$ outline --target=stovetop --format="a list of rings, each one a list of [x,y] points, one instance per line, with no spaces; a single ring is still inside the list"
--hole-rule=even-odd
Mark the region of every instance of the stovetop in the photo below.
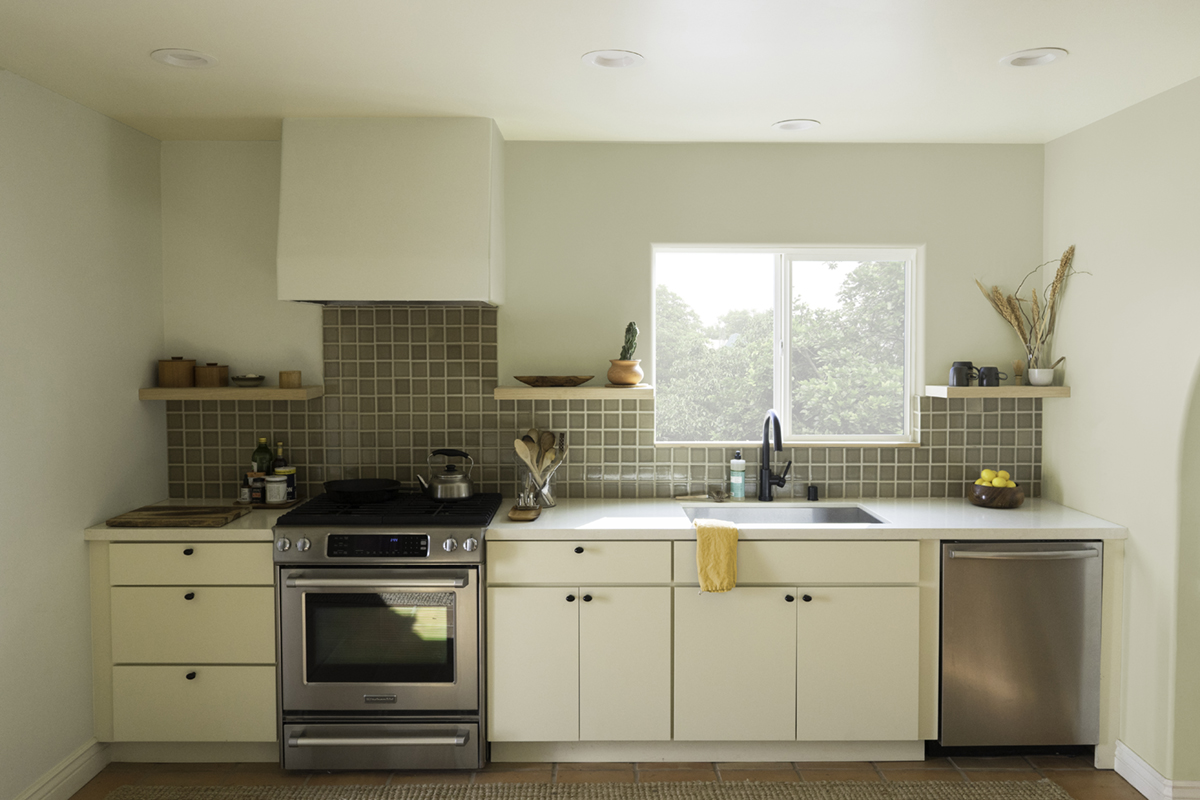
[[[321,494],[281,515],[276,522],[277,526],[408,526],[487,527],[500,506],[502,496],[498,493],[480,493],[467,498],[449,501],[433,500],[422,494],[403,494],[387,502],[352,505],[336,503],[326,494]]]

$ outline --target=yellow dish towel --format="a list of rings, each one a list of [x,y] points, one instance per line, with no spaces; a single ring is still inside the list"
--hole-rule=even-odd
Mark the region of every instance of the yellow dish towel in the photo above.
[[[697,566],[701,592],[721,593],[729,591],[735,587],[737,575],[737,552],[738,530],[734,523],[714,519],[698,519],[694,521],[697,538]]]

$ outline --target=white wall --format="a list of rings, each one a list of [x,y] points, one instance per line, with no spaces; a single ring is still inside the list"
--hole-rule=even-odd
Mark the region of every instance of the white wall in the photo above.
[[[163,404],[138,402],[137,387],[149,384],[162,344],[162,301],[158,142],[16,76],[0,70],[0,376],[0,507],[4,507],[0,538],[0,798],[14,798],[92,738],[90,638],[87,559],[82,529],[111,515],[166,497],[166,448]]]
[[[1193,495],[1200,470],[1200,451],[1182,449],[1200,357],[1200,339],[1194,332],[1200,286],[1200,258],[1195,233],[1200,213],[1200,80],[1195,80],[1049,143],[1046,148],[1045,253],[1053,258],[1071,243],[1077,244],[1076,267],[1092,274],[1073,277],[1061,310],[1056,355],[1068,356],[1064,378],[1074,393],[1069,401],[1046,401],[1043,419],[1046,496],[1128,527],[1123,721],[1121,740],[1170,780],[1200,781],[1200,630],[1194,623],[1200,616],[1200,564],[1196,560],[1200,523],[1194,506],[1188,509],[1181,528],[1181,500]]]
[[[276,300],[276,244],[279,206],[280,142],[162,142],[163,269],[166,347],[170,355],[229,365],[231,375],[254,373],[267,375],[266,385],[277,385],[279,371],[301,369],[305,385],[323,383],[320,306]]]
[[[651,317],[651,243],[926,244],[925,382],[945,384],[952,360],[1006,366],[1021,353],[1016,337],[980,295],[972,278],[1012,286],[1042,260],[1042,147],[1037,145],[629,144],[511,142],[506,144],[507,298],[499,313],[500,382],[512,384],[515,374],[603,374],[620,350],[625,324],[632,319],[648,330]],[[650,359],[649,338],[642,340],[637,356]]]

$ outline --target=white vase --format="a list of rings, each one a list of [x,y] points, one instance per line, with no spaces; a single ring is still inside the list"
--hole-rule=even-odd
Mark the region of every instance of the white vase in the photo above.
[[[1050,368],[1044,368],[1040,369],[1027,369],[1028,384],[1036,386],[1048,386],[1053,385],[1055,369]]]

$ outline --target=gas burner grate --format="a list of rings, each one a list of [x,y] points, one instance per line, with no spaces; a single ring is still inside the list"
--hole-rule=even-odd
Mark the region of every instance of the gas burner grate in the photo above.
[[[467,498],[451,501],[437,501],[420,494],[404,494],[386,502],[355,505],[336,503],[326,494],[322,494],[280,516],[276,525],[332,525],[435,526],[486,527],[500,507],[502,496],[498,493],[483,493]]]

